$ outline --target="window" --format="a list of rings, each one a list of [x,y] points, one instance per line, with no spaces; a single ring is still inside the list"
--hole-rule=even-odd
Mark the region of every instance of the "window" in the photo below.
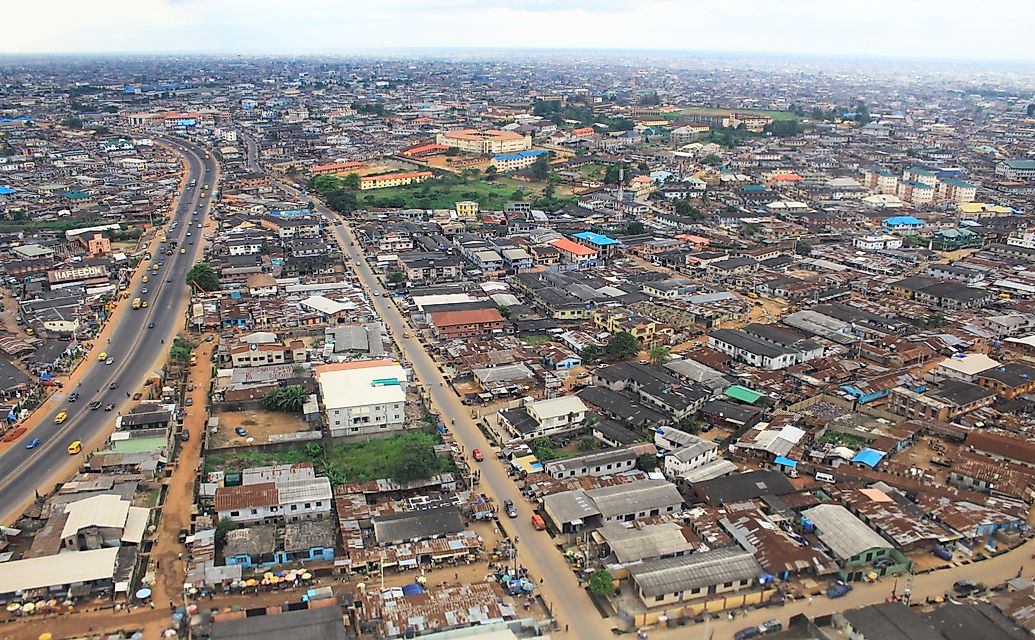
[[[257,510],[255,509],[251,509],[251,514],[253,515],[257,515]]]
[[[240,515],[240,512],[238,511],[231,511],[230,514],[231,517],[236,517]]]
[[[322,501],[319,501],[315,503],[317,507],[322,507]]]
[[[311,503],[305,503],[305,508],[307,509],[311,508]]]
[[[660,595],[655,597],[655,602],[660,602],[662,601],[664,597],[663,595]]]
[[[291,511],[296,511],[298,506],[297,504],[292,504],[291,507]]]
[[[723,584],[723,587],[726,588],[730,588],[732,587],[734,583],[731,581],[732,582],[727,582]]]

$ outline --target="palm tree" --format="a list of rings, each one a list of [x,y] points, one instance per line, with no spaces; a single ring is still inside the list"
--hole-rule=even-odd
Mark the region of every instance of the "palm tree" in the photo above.
[[[264,406],[268,409],[289,412],[300,412],[306,403],[310,394],[306,387],[299,385],[293,385],[266,394],[263,398]]]
[[[658,346],[650,349],[648,353],[648,358],[651,364],[657,366],[663,365],[669,358],[670,354],[670,348],[667,346]]]

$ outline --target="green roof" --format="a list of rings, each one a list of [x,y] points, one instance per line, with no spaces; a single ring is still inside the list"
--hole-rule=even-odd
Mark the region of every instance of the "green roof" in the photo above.
[[[167,444],[167,438],[164,436],[154,436],[150,437],[134,438],[122,440],[115,440],[111,442],[110,450],[119,453],[145,453],[160,452]]]
[[[749,404],[753,404],[761,398],[763,394],[754,391],[740,385],[734,385],[724,390],[724,395],[736,400]]]
[[[1004,163],[1009,167],[1015,169],[1035,169],[1035,160],[1009,160]]]

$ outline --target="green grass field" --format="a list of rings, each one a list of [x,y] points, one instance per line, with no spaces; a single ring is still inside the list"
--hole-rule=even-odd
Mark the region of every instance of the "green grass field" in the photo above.
[[[239,454],[214,454],[206,456],[206,472],[220,470],[232,472],[251,467],[312,462],[319,473],[327,475],[336,484],[368,481],[392,476],[393,465],[404,450],[419,447],[434,447],[440,443],[440,438],[431,432],[414,431],[395,436],[354,443],[325,445],[275,452],[268,451]],[[426,469],[428,476],[452,470],[452,462],[447,458],[437,457],[437,464]]]
[[[514,189],[506,183],[474,182],[459,184],[430,180],[420,184],[361,192],[359,199],[361,207],[393,207],[427,209],[449,209],[454,207],[457,201],[470,200],[477,201],[482,210],[502,210],[505,203],[512,199]]]

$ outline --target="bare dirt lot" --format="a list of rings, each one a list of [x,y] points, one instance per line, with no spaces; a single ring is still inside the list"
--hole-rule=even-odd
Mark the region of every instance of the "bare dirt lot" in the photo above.
[[[253,439],[251,443],[267,443],[270,435],[292,433],[312,430],[300,414],[294,414],[261,410],[245,410],[237,412],[223,412],[212,414],[220,420],[218,433],[212,434],[209,443],[209,449],[246,445],[249,438]],[[237,427],[241,427],[247,431],[247,436],[241,437],[234,432]]]

